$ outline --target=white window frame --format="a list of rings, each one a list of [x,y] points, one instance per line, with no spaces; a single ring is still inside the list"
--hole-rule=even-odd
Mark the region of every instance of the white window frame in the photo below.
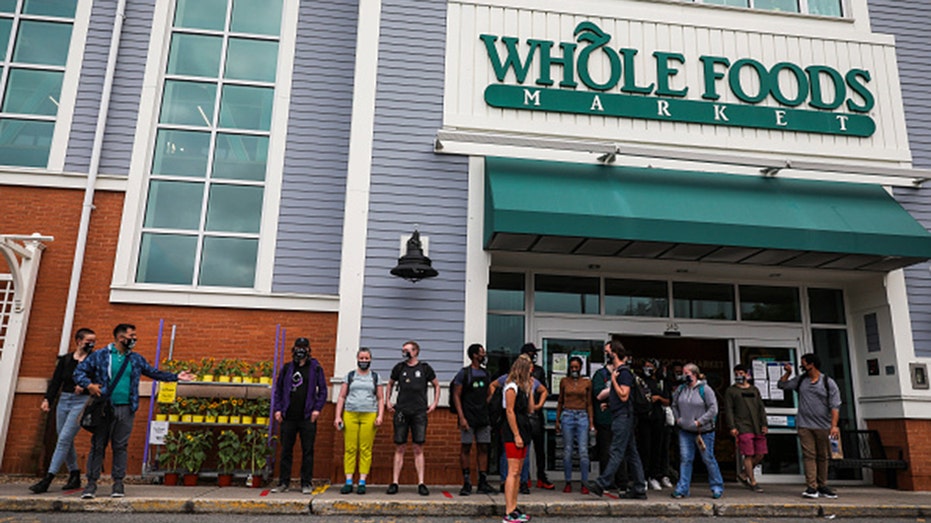
[[[810,0],[792,0],[799,6],[799,11],[795,12],[776,11],[768,9],[759,8],[755,7],[755,3],[759,0],[742,0],[747,2],[749,6],[725,6],[717,4],[713,4],[710,0],[687,0],[695,3],[713,5],[720,7],[739,9],[749,9],[767,12],[774,12],[790,14],[799,14],[811,16],[822,16],[828,18],[839,18],[837,19],[849,18],[849,7],[846,0],[836,0],[840,3],[841,14],[837,16],[810,14],[808,5]]]
[[[120,232],[111,287],[111,301],[162,304],[180,304],[196,306],[338,311],[338,300],[335,296],[312,295],[276,295],[272,293],[272,283],[290,100],[294,54],[297,34],[299,0],[283,0],[273,109],[269,142],[256,268],[254,288],[215,287],[180,285],[135,283],[149,181],[149,168],[153,158],[160,106],[171,37],[175,0],[157,1],[154,12],[147,60]]]
[[[65,66],[36,66],[27,68],[46,71],[60,71],[64,72],[58,103],[58,110],[53,119],[49,117],[23,118],[28,120],[54,121],[53,133],[46,165],[42,167],[33,167],[13,165],[4,165],[0,167],[4,171],[18,174],[20,178],[26,178],[19,182],[29,184],[35,183],[42,184],[42,173],[63,173],[82,68],[85,46],[93,3],[92,0],[77,0],[74,17],[70,19],[32,15],[26,15],[27,19],[41,21],[60,22],[70,20],[72,28]],[[10,44],[5,57],[4,80],[8,77],[9,66],[14,46]],[[14,19],[14,30],[18,25],[21,15],[16,15]],[[23,1],[16,7],[21,11]],[[21,119],[24,115],[10,115]]]

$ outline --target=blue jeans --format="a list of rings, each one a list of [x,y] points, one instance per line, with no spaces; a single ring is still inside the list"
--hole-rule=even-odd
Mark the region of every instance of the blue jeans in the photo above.
[[[633,477],[633,491],[637,493],[646,493],[646,484],[644,474],[634,435],[634,428],[635,422],[634,417],[623,413],[613,414],[612,425],[612,437],[609,461],[596,481],[601,488],[606,488],[614,482],[615,474],[622,464],[626,462]]]
[[[696,439],[697,433],[679,430],[680,464],[680,477],[674,491],[685,496],[689,495],[693,464],[697,448]],[[723,479],[717,462],[714,456],[714,450],[715,432],[701,433],[701,437],[707,449],[701,452],[701,457],[708,471],[710,486],[712,493],[723,493],[724,489]]]
[[[576,445],[578,449],[582,481],[587,482],[590,466],[590,461],[588,452],[589,424],[588,412],[581,410],[563,410],[560,421],[564,444],[564,453],[563,462],[565,482],[572,482],[572,457],[573,449]]]
[[[69,472],[79,471],[74,443],[75,438],[80,429],[79,420],[88,396],[62,392],[58,402],[56,412],[56,421],[58,437],[56,447],[52,456],[48,473],[57,474],[63,464],[67,465]]]
[[[530,452],[529,452],[531,443],[526,440],[525,445],[528,449],[527,455],[521,470],[520,480],[522,485],[526,484],[529,480],[530,458]],[[499,470],[502,483],[506,480],[508,469],[507,459],[504,450],[504,446],[502,441],[500,448]]]

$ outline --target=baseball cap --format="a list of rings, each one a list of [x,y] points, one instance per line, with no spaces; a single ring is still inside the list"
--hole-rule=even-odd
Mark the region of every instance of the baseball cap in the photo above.
[[[310,344],[308,339],[304,337],[300,337],[296,339],[294,343],[294,347],[298,347],[309,348]]]
[[[528,342],[523,345],[520,350],[520,354],[536,354],[538,351],[537,347],[531,342]]]

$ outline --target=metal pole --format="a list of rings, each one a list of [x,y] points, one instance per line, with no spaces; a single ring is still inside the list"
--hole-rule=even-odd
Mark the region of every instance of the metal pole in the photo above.
[[[150,429],[155,405],[157,397],[156,388],[158,382],[153,380],[151,387],[151,391],[146,429],[142,471],[144,477],[146,475],[148,468],[149,445],[150,437]],[[164,319],[160,319],[158,333],[154,368],[158,369],[159,367],[161,349],[164,323]]]

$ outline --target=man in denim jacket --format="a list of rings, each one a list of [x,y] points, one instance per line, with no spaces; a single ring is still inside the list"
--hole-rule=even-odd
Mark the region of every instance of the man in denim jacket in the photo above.
[[[111,444],[113,458],[112,471],[113,484],[111,497],[124,497],[123,479],[126,473],[127,459],[127,448],[132,429],[135,413],[139,405],[139,384],[141,375],[160,381],[192,381],[196,376],[186,371],[176,374],[155,369],[139,354],[132,351],[137,339],[134,325],[118,324],[113,331],[115,341],[102,350],[94,351],[80,363],[73,373],[74,382],[94,396],[108,395],[113,408],[113,416],[93,433],[87,469],[87,484],[81,499],[93,499],[95,495],[107,444]],[[108,389],[126,358],[128,362],[125,370],[112,389]]]

